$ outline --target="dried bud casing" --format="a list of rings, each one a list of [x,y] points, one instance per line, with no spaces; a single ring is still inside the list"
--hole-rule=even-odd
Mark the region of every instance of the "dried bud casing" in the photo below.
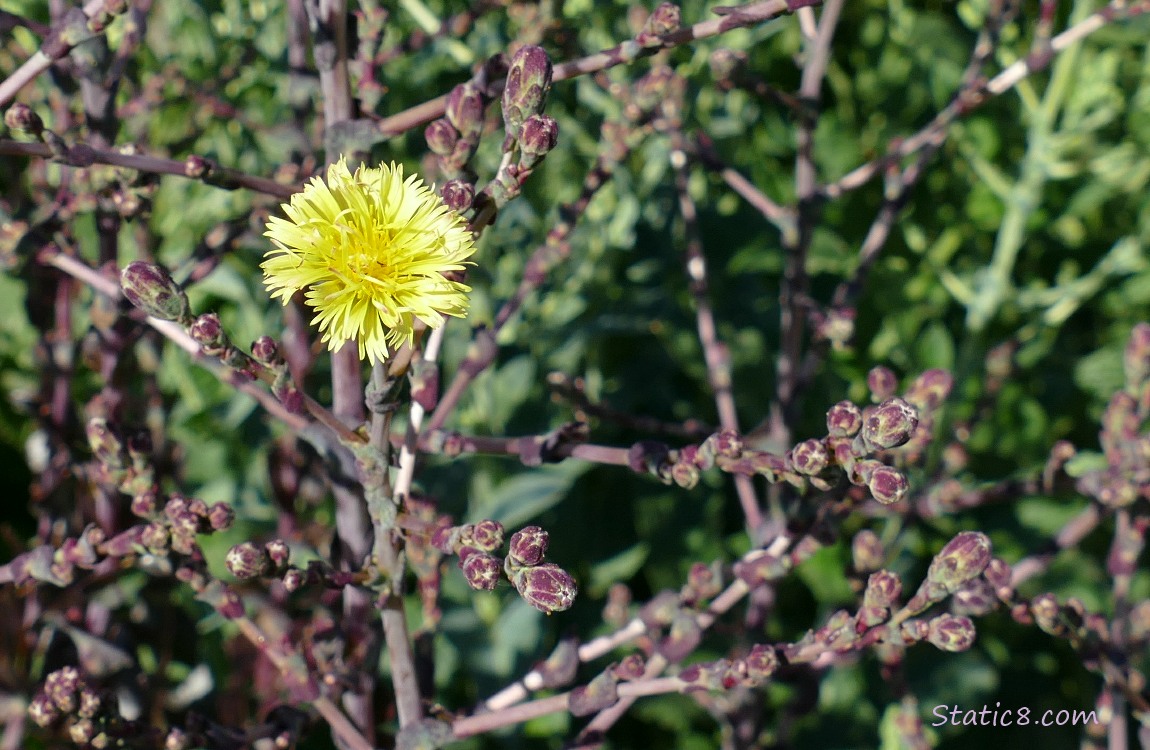
[[[514,138],[519,136],[521,127],[528,117],[541,113],[552,82],[553,68],[548,54],[540,46],[528,45],[520,49],[512,59],[508,72],[502,100],[505,129],[508,137]]]
[[[182,288],[172,279],[167,270],[160,266],[135,260],[121,271],[121,287],[126,298],[136,307],[153,317],[165,320],[187,323],[191,320],[189,302]]]

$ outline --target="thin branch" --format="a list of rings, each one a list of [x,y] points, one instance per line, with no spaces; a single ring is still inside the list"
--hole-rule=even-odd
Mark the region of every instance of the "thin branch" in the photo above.
[[[820,5],[823,0],[766,0],[735,8],[714,8],[712,12],[726,11],[718,18],[701,22],[694,25],[653,39],[647,44],[641,44],[634,40],[629,40],[609,49],[579,59],[556,65],[553,72],[553,81],[560,81],[601,71],[653,55],[659,51],[715,36],[736,29],[755,25],[803,8]],[[443,95],[381,120],[376,124],[380,133],[386,136],[396,135],[429,122],[444,115],[447,96]],[[494,85],[496,95],[503,90],[501,82]]]
[[[74,21],[65,16],[61,26],[51,28],[40,49],[36,52],[6,79],[0,82],[0,108],[11,101],[21,89],[50,67],[55,61],[65,57],[68,53],[81,39],[69,39],[63,32],[69,25],[73,25]],[[85,21],[92,19],[104,11],[106,4],[105,0],[89,0],[80,11],[86,17]]]

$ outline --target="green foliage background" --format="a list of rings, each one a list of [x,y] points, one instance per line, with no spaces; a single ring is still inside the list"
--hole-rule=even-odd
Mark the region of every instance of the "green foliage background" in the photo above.
[[[866,370],[882,363],[909,377],[934,366],[953,369],[957,383],[937,447],[967,429],[969,462],[957,477],[967,486],[1035,473],[1059,438],[1096,450],[1098,416],[1121,379],[1121,351],[1133,323],[1150,317],[1150,63],[1148,18],[1110,26],[957,123],[897,222],[860,302],[853,347],[833,353],[806,396],[796,438],[822,435],[825,408],[846,397],[864,404]],[[664,137],[654,135],[635,152],[578,223],[572,256],[502,333],[498,364],[475,382],[449,426],[476,435],[541,433],[571,418],[571,407],[548,396],[545,376],[554,370],[585,378],[589,394],[621,410],[673,420],[716,421],[683,267],[684,239]],[[597,634],[608,585],[623,580],[639,599],[680,585],[693,561],[732,560],[748,546],[729,477],[709,474],[695,490],[668,488],[620,469],[572,462],[531,470],[510,459],[430,459],[417,481],[459,519],[495,518],[510,526],[537,523],[552,531],[552,558],[574,572],[582,590],[574,610],[545,619],[506,589],[476,595],[452,568],[446,572],[443,635],[436,643],[438,697],[448,708],[467,707],[524,672],[565,633]],[[118,95],[126,106],[144,84],[163,87],[163,106],[125,111],[119,140],[178,158],[193,152],[261,176],[318,149],[319,122],[306,142],[288,125],[294,106],[319,111],[316,83],[287,71],[284,6],[267,1],[207,0],[201,3],[155,3],[132,77]],[[814,144],[821,181],[833,181],[924,124],[951,100],[987,4],[851,0],[837,30]],[[225,539],[211,539],[206,552],[217,571],[229,543],[273,534],[277,511],[269,500],[267,454],[281,427],[170,346],[154,353],[169,437],[183,448],[179,488],[201,499],[234,503],[242,523]],[[765,418],[773,391],[782,255],[777,231],[713,175],[696,168],[689,187],[698,204],[720,336],[731,348],[740,421],[747,429]],[[668,61],[689,82],[686,124],[712,135],[723,158],[771,198],[793,204],[795,117],[767,99],[716,88],[707,59],[718,48],[745,51],[749,69],[786,92],[798,88],[799,24],[789,17],[670,51]],[[619,99],[586,77],[555,84],[547,111],[561,123],[560,144],[483,240],[473,275],[473,314],[447,333],[444,373],[454,372],[475,326],[487,323],[516,286],[529,253],[554,222],[556,204],[573,198],[597,152],[599,122],[618,115]],[[970,653],[948,656],[923,645],[909,654],[908,677],[928,721],[933,705],[1090,708],[1099,684],[1067,646],[998,612],[978,621],[979,641]],[[377,71],[387,90],[369,102],[377,116],[398,112],[467,78],[471,66],[519,39],[540,42],[559,62],[630,38],[629,3],[576,0],[486,13],[462,39],[440,38]],[[933,551],[958,529],[976,528],[991,534],[997,554],[1011,563],[1037,550],[1087,500],[1072,496],[1022,498],[941,519],[857,518],[849,530],[870,526],[898,552],[892,567],[914,585]],[[893,747],[883,726],[892,697],[872,655],[810,682],[776,683],[762,692],[762,711],[781,719],[796,702],[815,701],[815,711],[798,717],[790,740],[799,748]],[[38,379],[25,283],[13,274],[0,276],[0,464],[9,496],[1,520],[21,538],[32,534],[25,447],[36,439],[26,409]],[[271,208],[267,199],[164,177],[144,226],[125,225],[120,239],[130,258],[143,243],[178,274],[187,268],[192,248],[218,223]],[[250,231],[216,271],[190,289],[194,310],[217,310],[237,343],[282,331],[281,310],[263,291],[258,264],[267,245]],[[762,640],[793,640],[854,598],[845,578],[850,548],[842,543],[819,554],[785,582]],[[883,198],[880,178],[825,207],[808,259],[814,297],[822,300],[856,266],[857,250]],[[611,747],[715,748],[721,730],[692,698],[642,700],[611,735]],[[1090,609],[1110,606],[1104,559],[1110,534],[1096,531],[1022,592],[1080,596]],[[1048,749],[1077,747],[1079,729],[982,729],[943,727],[935,730],[941,748],[1041,743]],[[227,679],[226,624],[209,616],[164,678],[178,682],[198,663],[207,662],[219,685]],[[552,716],[470,747],[559,747],[575,722]],[[445,18],[466,4],[408,0],[392,12],[383,44],[399,44],[419,26],[415,9]],[[21,198],[24,161],[0,160],[0,206],[25,219],[44,209]],[[985,392],[987,352],[1006,340],[1017,342],[1016,368],[1000,393]],[[418,130],[376,145],[373,155],[418,168],[426,148]],[[1026,20],[1007,27],[997,67],[1025,56],[1035,28]],[[50,124],[52,107],[80,105],[44,78],[27,98]],[[622,446],[647,436],[596,421],[593,441]],[[730,654],[731,639],[712,633],[697,656],[709,660]],[[1084,17],[1096,2],[1060,3],[1058,28]],[[494,173],[499,137],[490,137],[476,161],[481,175]],[[644,61],[607,72],[609,82],[625,86],[650,66]],[[330,498],[297,505],[300,516],[331,520]],[[95,224],[79,218],[81,249],[94,259]],[[317,371],[307,389],[323,402],[331,397],[325,371]],[[48,21],[42,3],[16,0],[12,11]],[[912,484],[922,488],[941,467],[937,454]],[[707,5],[685,2],[685,22],[707,18]],[[74,395],[83,402],[101,386],[93,374]],[[1136,577],[1135,599],[1150,595],[1150,578]],[[0,71],[19,62],[0,50]],[[16,29],[15,40],[32,49],[32,38]]]

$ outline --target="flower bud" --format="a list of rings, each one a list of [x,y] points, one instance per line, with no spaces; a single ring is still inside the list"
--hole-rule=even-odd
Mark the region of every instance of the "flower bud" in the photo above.
[[[229,342],[223,331],[221,322],[217,314],[213,313],[199,315],[188,329],[189,334],[201,347],[205,354],[212,356],[219,356],[225,352]]]
[[[509,542],[508,563],[517,566],[532,566],[537,565],[543,561],[548,546],[549,534],[539,526],[528,526],[512,535]]]
[[[204,157],[193,154],[186,157],[184,168],[184,176],[190,179],[203,180],[212,172],[212,162]]]
[[[959,652],[968,650],[973,644],[976,634],[974,624],[968,617],[943,614],[929,621],[927,639],[930,643],[941,650],[951,652]]]
[[[441,118],[431,122],[425,129],[424,135],[429,149],[434,153],[440,156],[448,156],[452,154],[460,137],[459,131],[446,119]]]
[[[472,527],[470,536],[472,544],[481,551],[492,552],[503,545],[504,526],[498,522],[490,519],[483,519]]]
[[[282,582],[286,590],[290,593],[297,591],[307,582],[307,574],[303,571],[296,568],[292,568],[285,573],[283,577]]]
[[[5,113],[4,120],[6,127],[13,131],[18,131],[26,133],[38,139],[42,137],[44,130],[44,123],[37,113],[28,105],[21,103],[14,103]]]
[[[469,586],[476,590],[494,590],[500,579],[501,569],[501,563],[499,559],[486,552],[472,551],[471,553],[461,557],[459,565]]]
[[[873,448],[884,449],[892,448],[905,444],[910,438],[918,424],[918,415],[916,410],[903,399],[893,398],[885,401],[869,413],[865,418],[861,433],[864,441]]]
[[[170,535],[168,527],[164,524],[160,522],[153,522],[144,527],[140,533],[139,538],[139,543],[152,553],[158,555],[162,555],[166,553],[170,545]],[[108,543],[114,542],[115,538]]]
[[[902,583],[898,576],[890,571],[883,570],[874,573],[869,577],[864,595],[864,606],[883,608],[890,608],[897,602],[902,590]]]
[[[832,437],[853,437],[862,427],[863,420],[861,411],[854,403],[844,400],[834,405],[828,410],[826,419],[828,434]]]
[[[885,554],[882,543],[875,532],[865,528],[855,535],[852,540],[852,560],[855,571],[862,573],[874,572],[882,566]]]
[[[909,489],[909,483],[906,477],[899,471],[890,466],[880,465],[874,469],[868,481],[867,486],[875,500],[885,505],[893,504],[904,498]]]
[[[467,180],[456,178],[447,181],[440,190],[445,203],[451,210],[462,213],[470,209],[474,203],[475,195],[475,187],[473,183]]]
[[[519,130],[519,140],[521,153],[520,162],[520,167],[526,169],[534,168],[558,143],[559,127],[555,119],[546,115],[531,115],[522,124]]]
[[[484,119],[484,104],[483,97],[479,89],[473,84],[469,82],[455,86],[448,97],[445,110],[446,117],[451,125],[457,130],[460,136],[474,142],[482,132]]]
[[[995,609],[998,603],[994,587],[983,578],[977,578],[967,582],[953,596],[953,607],[956,614],[979,616],[986,615]]]
[[[552,81],[552,63],[547,53],[540,46],[528,45],[520,49],[513,57],[508,72],[502,100],[505,129],[509,137],[519,136],[521,126],[528,117],[541,113]]]
[[[702,630],[694,614],[678,608],[673,614],[667,636],[658,644],[657,653],[671,662],[678,662],[685,658],[697,648],[702,638]]]
[[[52,672],[45,678],[44,693],[60,711],[65,714],[73,713],[76,709],[76,694],[82,686],[79,673],[75,667],[67,666]]]
[[[254,360],[265,367],[272,367],[282,363],[282,361],[279,356],[279,350],[277,342],[270,336],[265,335],[256,339],[251,346],[251,355]]]
[[[96,417],[89,420],[86,427],[86,433],[89,444],[96,458],[105,466],[113,470],[123,468],[124,464],[124,446],[115,428],[104,419]]]
[[[69,735],[72,741],[78,745],[84,745],[89,743],[93,738],[96,732],[96,728],[94,723],[91,719],[85,718],[80,718],[69,725]]]
[[[678,6],[670,2],[664,2],[655,8],[647,19],[642,30],[636,37],[636,41],[643,46],[658,46],[661,42],[660,37],[678,30],[681,23],[681,12]]]
[[[38,726],[43,727],[47,727],[59,718],[60,712],[53,702],[44,694],[39,694],[29,703],[28,712],[29,718]]]
[[[876,366],[869,371],[867,377],[867,385],[871,392],[873,401],[878,402],[891,398],[897,390],[898,382],[896,375],[888,368],[881,366]]]
[[[569,638],[561,641],[552,653],[546,660],[535,667],[535,671],[541,676],[543,688],[558,688],[569,684],[575,679],[579,663],[577,641]]]
[[[286,542],[281,539],[273,539],[265,544],[265,551],[268,558],[276,569],[282,569],[288,564],[290,557],[290,550]]]
[[[566,610],[572,606],[577,592],[577,586],[573,578],[556,564],[545,563],[536,566],[520,568],[512,574],[514,583],[519,593],[527,603],[545,614]]]
[[[828,464],[828,454],[821,440],[810,439],[797,444],[791,451],[790,460],[796,472],[809,476],[815,476],[824,470]]]
[[[244,608],[243,603],[239,596],[231,589],[225,587],[221,593],[217,606],[217,610],[225,619],[238,619],[244,615]]]
[[[149,489],[134,496],[131,502],[130,509],[133,514],[142,518],[147,518],[151,516],[156,512],[157,498],[156,493],[154,489]]]
[[[209,509],[208,514],[208,520],[212,530],[217,531],[221,531],[226,530],[232,526],[235,518],[235,513],[231,506],[221,502],[213,504]]]
[[[779,658],[774,648],[768,645],[760,644],[755,644],[744,659],[749,675],[752,679],[761,681],[772,675],[779,668]]]
[[[620,681],[635,681],[640,679],[644,676],[645,668],[644,660],[641,655],[633,653],[629,655],[611,669],[613,673]]]
[[[953,387],[954,381],[952,374],[944,369],[931,369],[920,374],[915,380],[906,394],[907,400],[920,409],[934,409],[940,406],[949,395]]]
[[[610,670],[606,670],[595,677],[585,686],[576,687],[570,693],[568,700],[568,710],[575,717],[586,716],[601,711],[614,705],[618,700],[617,686],[618,680]]]
[[[78,715],[84,718],[93,718],[98,712],[101,706],[101,700],[98,694],[85,686],[80,692],[79,697],[79,703],[77,711]]]
[[[981,532],[960,532],[933,559],[928,571],[927,582],[942,586],[948,594],[955,592],[966,582],[980,575],[987,567],[991,558],[991,544],[989,538]]]
[[[265,550],[261,549],[251,542],[243,542],[231,548],[225,559],[225,566],[231,574],[240,579],[246,579],[268,574],[272,568],[272,562]]]
[[[121,287],[126,298],[135,306],[151,316],[161,319],[184,323],[190,319],[190,307],[185,293],[164,268],[160,266],[135,260],[121,271]]]
[[[187,750],[191,747],[191,743],[184,731],[178,728],[172,728],[165,737],[164,750]]]
[[[984,578],[992,585],[1000,598],[1007,598],[1013,593],[1012,574],[1012,567],[1000,558],[992,558],[983,573]]]

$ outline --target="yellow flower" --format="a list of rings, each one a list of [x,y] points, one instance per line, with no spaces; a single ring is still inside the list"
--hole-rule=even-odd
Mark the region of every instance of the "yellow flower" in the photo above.
[[[288,218],[269,219],[266,235],[276,246],[268,252],[262,266],[271,296],[281,298],[285,306],[296,292],[306,288],[305,302],[317,311],[314,320],[330,350],[336,350],[349,340],[357,340],[360,358],[381,362],[390,350],[413,340],[416,318],[435,329],[443,324],[445,315],[461,317],[467,314],[469,286],[443,277],[446,272],[462,270],[475,249],[474,240],[462,217],[453,211],[416,174],[404,178],[402,165],[391,164],[373,168],[360,166],[352,176],[343,158],[329,167],[326,182],[317,177],[281,207]]]

